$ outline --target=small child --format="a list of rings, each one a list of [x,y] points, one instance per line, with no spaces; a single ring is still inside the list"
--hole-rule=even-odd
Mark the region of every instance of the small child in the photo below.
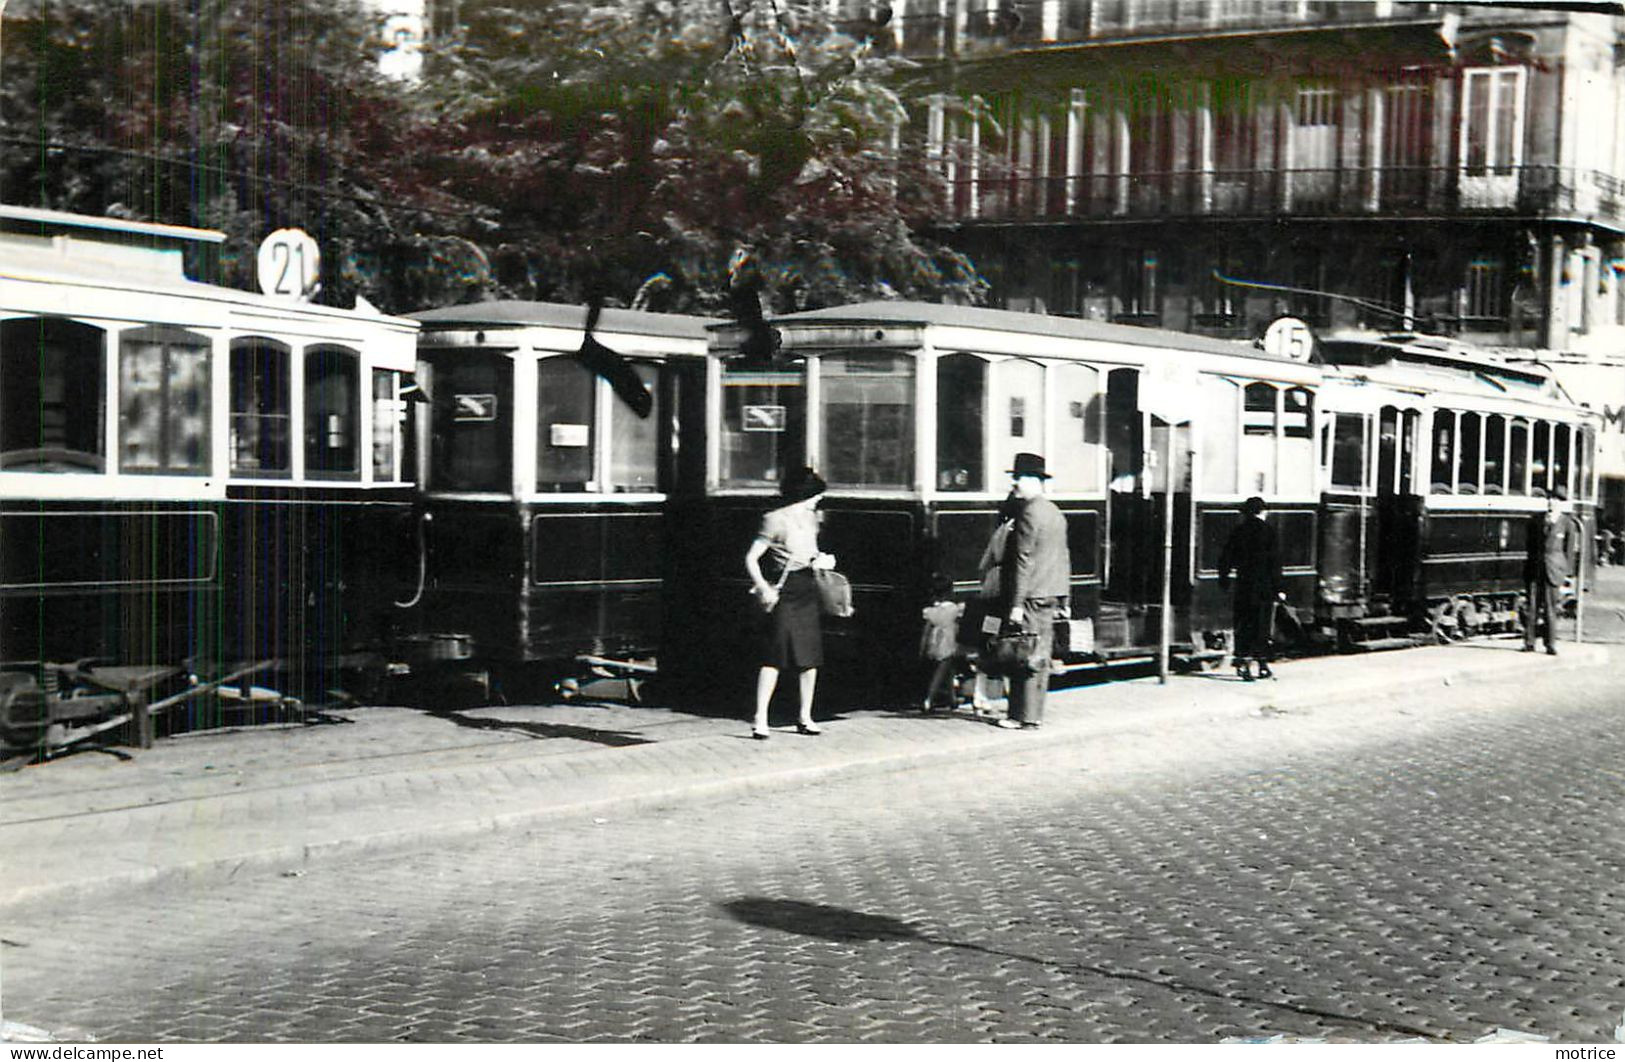
[[[932,579],[932,603],[922,610],[923,625],[920,643],[920,656],[934,666],[921,707],[921,711],[932,711],[939,691],[945,688],[949,696],[949,708],[953,709],[955,702],[954,678],[959,655],[958,632],[965,605],[952,601],[953,581],[945,575],[939,574]]]

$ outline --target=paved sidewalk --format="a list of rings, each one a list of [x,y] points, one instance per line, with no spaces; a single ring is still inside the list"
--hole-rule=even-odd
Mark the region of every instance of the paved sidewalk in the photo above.
[[[1276,682],[1247,683],[1219,674],[1137,679],[1056,691],[1041,731],[1004,731],[962,713],[850,711],[826,723],[818,739],[782,727],[769,742],[750,741],[746,722],[623,705],[571,704],[434,713],[402,708],[360,708],[330,712],[316,725],[251,728],[162,739],[152,750],[88,751],[0,778],[0,905],[44,895],[79,896],[164,879],[219,881],[250,871],[295,873],[312,861],[360,853],[379,853],[567,816],[600,816],[636,808],[724,798],[755,790],[1091,740],[1110,734],[1170,732],[1214,719],[1337,706],[1356,711],[1361,700],[1386,696],[1425,697],[1427,690],[1459,681],[1511,682],[1538,669],[1600,668],[1613,657],[1604,646],[1566,646],[1558,659],[1520,654],[1516,641],[1503,639],[1378,654],[1286,662]]]

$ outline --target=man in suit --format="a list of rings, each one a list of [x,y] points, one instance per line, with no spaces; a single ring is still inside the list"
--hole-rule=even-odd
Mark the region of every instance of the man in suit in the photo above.
[[[1578,523],[1566,510],[1563,492],[1559,488],[1549,495],[1545,514],[1536,513],[1530,517],[1524,572],[1526,603],[1524,614],[1524,652],[1534,652],[1537,627],[1542,631],[1546,652],[1556,656],[1556,625],[1559,592],[1564,583],[1575,571],[1581,532]]]
[[[1008,603],[1008,620],[1037,634],[1037,645],[1025,669],[1010,677],[1009,716],[996,724],[1007,729],[1036,729],[1041,724],[1050,675],[1054,624],[1058,611],[1069,602],[1071,573],[1066,520],[1057,507],[1044,493],[1049,476],[1043,456],[1025,452],[1016,454],[1011,472],[1019,509],[1007,539],[1002,578],[1004,595]]]
[[[1259,678],[1274,677],[1270,667],[1272,622],[1276,603],[1280,596],[1281,574],[1275,534],[1264,518],[1265,504],[1262,498],[1254,496],[1243,502],[1241,520],[1226,542],[1219,564],[1220,589],[1228,588],[1232,571],[1236,577],[1233,601],[1234,657],[1238,676],[1246,681],[1254,681],[1249,661],[1257,661]]]

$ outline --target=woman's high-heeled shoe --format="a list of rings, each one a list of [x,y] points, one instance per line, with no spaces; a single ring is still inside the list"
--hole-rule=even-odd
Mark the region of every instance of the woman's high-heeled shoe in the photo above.
[[[820,735],[823,731],[815,724],[798,722],[796,728],[798,734],[814,736]]]
[[[755,740],[766,740],[770,737],[770,733],[766,730],[757,729],[753,727],[751,733],[751,737]]]

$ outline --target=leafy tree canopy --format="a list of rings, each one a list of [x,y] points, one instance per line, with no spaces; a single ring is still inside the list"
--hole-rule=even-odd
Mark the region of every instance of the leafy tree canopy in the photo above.
[[[326,275],[322,300],[347,304],[357,292],[396,312],[488,296],[575,300],[596,293],[628,303],[641,291],[652,307],[712,311],[724,305],[746,251],[774,308],[782,310],[888,296],[977,300],[986,288],[967,259],[918,235],[942,193],[941,177],[906,131],[905,101],[894,86],[897,61],[872,45],[863,22],[838,23],[820,0],[464,0],[455,32],[429,42],[422,80],[412,87],[377,73],[378,17],[357,0],[13,0],[6,11],[0,86],[0,194],[12,202],[217,227],[230,233],[224,279],[247,285],[257,240],[271,229],[296,223],[322,242]]]

